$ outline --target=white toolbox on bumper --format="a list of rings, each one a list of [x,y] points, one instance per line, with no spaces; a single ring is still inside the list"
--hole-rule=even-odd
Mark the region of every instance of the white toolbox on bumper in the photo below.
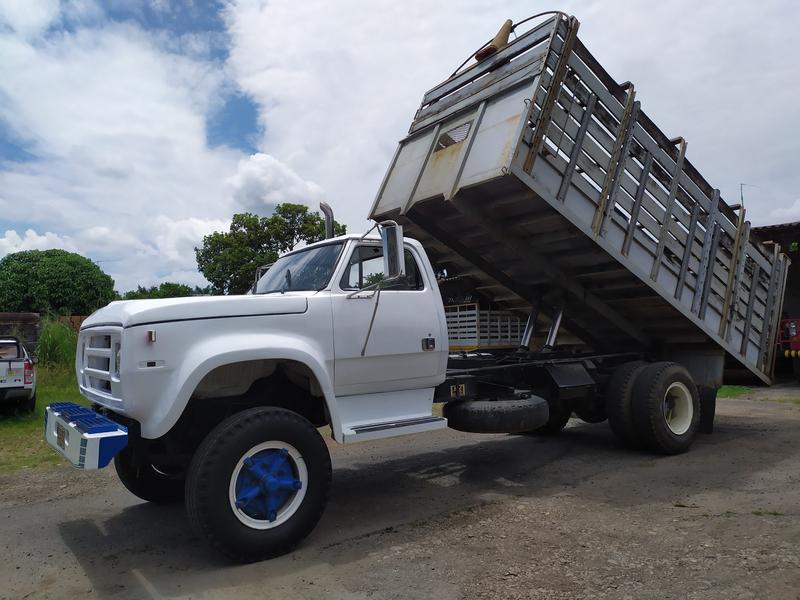
[[[48,444],[71,462],[76,467],[87,470],[103,468],[108,465],[112,458],[126,446],[128,441],[128,433],[127,428],[88,408],[69,402],[61,402],[48,405],[45,411],[45,437]]]

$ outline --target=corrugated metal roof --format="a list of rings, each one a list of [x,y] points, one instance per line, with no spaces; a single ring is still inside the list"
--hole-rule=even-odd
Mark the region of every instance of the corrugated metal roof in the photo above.
[[[797,222],[793,222],[778,224],[755,227],[752,228],[752,231],[757,232],[766,232],[789,231],[795,229],[800,230],[800,221],[795,221]]]

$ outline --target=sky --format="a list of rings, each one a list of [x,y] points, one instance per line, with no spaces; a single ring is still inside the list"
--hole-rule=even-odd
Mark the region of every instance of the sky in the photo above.
[[[741,182],[749,218],[755,225],[800,220],[800,54],[797,49],[800,6],[788,0],[666,0],[657,3],[628,0],[525,2],[520,1],[340,0],[73,0],[0,0],[0,256],[26,249],[62,248],[87,255],[113,277],[120,292],[169,280],[198,286],[206,283],[196,268],[194,250],[210,232],[226,230],[233,213],[247,211],[266,215],[280,202],[301,202],[315,209],[324,199],[352,232],[368,228],[367,213],[399,139],[404,136],[424,92],[443,80],[507,18],[518,21],[535,11],[559,9],[579,17],[581,39],[617,81],[633,80],[642,108],[669,137],[681,135],[689,141],[687,156],[729,203],[739,202]]]

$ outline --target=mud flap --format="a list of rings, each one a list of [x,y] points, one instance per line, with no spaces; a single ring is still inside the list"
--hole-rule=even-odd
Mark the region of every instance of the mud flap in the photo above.
[[[699,399],[700,403],[700,420],[698,430],[699,433],[709,434],[713,433],[713,429],[716,403],[717,388],[713,388],[704,386],[698,386]]]

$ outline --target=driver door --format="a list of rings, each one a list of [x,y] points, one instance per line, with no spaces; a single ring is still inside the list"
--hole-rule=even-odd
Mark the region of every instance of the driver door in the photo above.
[[[383,252],[380,243],[365,241],[352,246],[345,270],[339,281],[334,282],[332,304],[334,329],[335,375],[335,395],[364,394],[431,387],[439,384],[443,370],[442,361],[446,359],[448,338],[440,339],[442,330],[439,295],[430,288],[437,283],[427,279],[415,250],[408,246],[404,248],[406,275],[379,291],[358,291],[383,278]],[[374,321],[369,330],[374,311]]]

